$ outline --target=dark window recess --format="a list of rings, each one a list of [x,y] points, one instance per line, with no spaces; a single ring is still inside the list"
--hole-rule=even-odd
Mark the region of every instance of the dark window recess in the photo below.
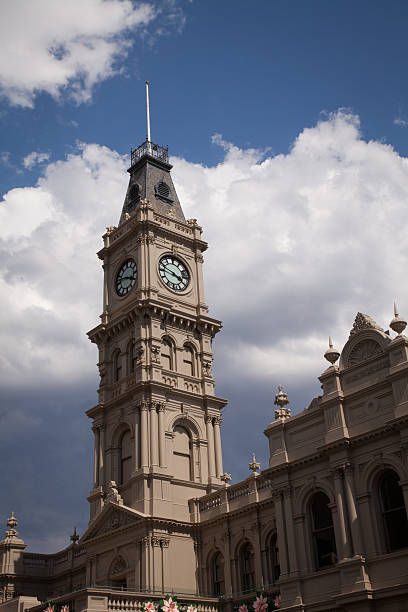
[[[239,560],[241,579],[241,588],[243,592],[251,591],[255,589],[255,583],[254,560],[254,553],[252,548],[250,544],[246,544],[241,548],[239,556]]]
[[[313,497],[311,501],[311,512],[312,530],[314,549],[316,565],[318,569],[332,565],[337,562],[337,555],[333,523],[331,510],[329,507],[329,499],[324,493],[318,492]]]
[[[140,196],[139,186],[136,184],[135,184],[131,186],[129,193],[129,199],[133,201],[136,200],[138,200]]]
[[[387,470],[383,475],[379,484],[380,501],[387,546],[389,551],[397,550],[408,546],[408,522],[402,489],[400,485],[398,476],[393,470]]]
[[[216,596],[220,596],[225,593],[224,572],[224,560],[222,554],[219,552],[214,555],[211,565],[212,577],[212,595]]]
[[[128,200],[126,208],[129,210],[133,209],[136,205],[140,198],[140,194],[139,185],[135,184],[131,186],[131,187],[128,194]]]
[[[167,200],[170,200],[170,188],[165,182],[161,181],[156,185],[155,192],[156,190],[156,195]]]

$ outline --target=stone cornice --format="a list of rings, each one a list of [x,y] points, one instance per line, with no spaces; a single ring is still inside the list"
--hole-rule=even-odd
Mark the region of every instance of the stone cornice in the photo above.
[[[408,414],[403,416],[389,420],[376,428],[362,434],[349,438],[343,438],[329,444],[318,447],[316,452],[296,460],[290,460],[284,463],[263,470],[261,474],[267,476],[284,471],[294,470],[306,464],[312,463],[325,458],[333,451],[343,447],[352,447],[368,440],[377,438],[391,433],[395,431],[399,431],[401,424],[408,423]]]
[[[104,247],[97,253],[98,257],[103,260],[105,256],[116,249],[123,241],[128,239],[130,235],[135,238],[142,239],[147,236],[150,230],[157,236],[161,235],[172,240],[182,241],[187,247],[200,250],[201,252],[205,251],[208,247],[207,243],[201,239],[201,234],[202,228],[197,224],[193,225],[187,221],[185,222],[171,217],[167,215],[163,215],[155,211],[148,204],[140,208],[136,215],[131,216],[128,220],[121,223],[119,227],[112,228],[104,235],[105,243]]]

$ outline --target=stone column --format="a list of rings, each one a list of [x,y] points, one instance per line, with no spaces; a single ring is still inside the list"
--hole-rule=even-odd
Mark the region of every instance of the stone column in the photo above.
[[[353,477],[353,466],[348,462],[345,467],[345,478],[344,482],[348,513],[353,545],[353,554],[362,554],[362,543],[360,529],[357,513]]]
[[[133,453],[133,463],[132,468],[133,474],[139,467],[139,459],[140,437],[140,424],[139,413],[136,408],[134,415],[134,430]]]
[[[94,487],[99,486],[99,455],[100,437],[100,433],[99,428],[93,427],[92,429],[94,433]]]
[[[306,573],[308,570],[308,566],[306,548],[305,516],[306,515],[302,513],[295,516],[294,519],[295,527],[296,541],[298,544],[299,557],[298,562],[298,568],[302,573]]]
[[[214,449],[214,433],[213,426],[212,417],[208,416],[207,415],[206,420],[207,439],[208,445],[207,449],[208,455],[208,468],[209,478],[214,477],[215,475]]]
[[[408,517],[408,481],[402,481],[401,480],[400,485],[402,489],[404,499],[406,514],[407,512],[407,519]]]
[[[294,528],[292,506],[291,500],[292,496],[292,488],[288,485],[284,490],[284,497],[283,501],[284,513],[284,517],[286,525],[286,532],[288,548],[289,564],[289,568],[288,568],[291,573],[297,571],[297,564],[296,545],[294,533]]]
[[[347,531],[345,514],[344,509],[342,485],[342,479],[343,473],[341,468],[335,470],[334,475],[335,494],[338,520],[338,529],[340,540],[338,543],[338,556],[340,560],[351,556],[350,542],[347,536]]]
[[[273,492],[273,497],[275,509],[276,522],[277,526],[277,538],[279,551],[281,574],[282,576],[289,573],[287,550],[287,544],[286,540],[283,513],[282,492],[278,490]]]
[[[147,403],[143,401],[140,406],[140,415],[141,429],[140,433],[141,447],[141,467],[148,467],[148,435],[147,412],[148,408]]]
[[[158,417],[156,407],[156,402],[150,402],[150,459],[151,457],[150,464],[153,466],[158,466]]]
[[[222,422],[222,418],[217,416],[214,420],[214,427],[215,449],[216,471],[216,476],[219,477],[223,474],[222,453],[221,440],[220,426]]]
[[[165,450],[165,435],[164,424],[165,406],[164,402],[160,402],[158,408],[159,412],[158,413],[159,449],[159,463],[160,467],[165,467],[166,463]]]
[[[99,452],[99,485],[105,485],[105,470],[104,466],[105,448],[105,425],[102,425],[100,428]]]

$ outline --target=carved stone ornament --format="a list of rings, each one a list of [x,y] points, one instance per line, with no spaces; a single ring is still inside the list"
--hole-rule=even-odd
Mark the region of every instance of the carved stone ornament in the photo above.
[[[357,333],[364,330],[370,329],[374,329],[379,331],[384,332],[383,328],[382,328],[369,316],[365,314],[358,312],[355,319],[352,330],[351,329],[349,338],[353,337]]]
[[[117,510],[109,514],[102,523],[95,526],[95,527],[85,538],[85,540],[93,539],[94,537],[98,537],[102,535],[109,534],[125,526],[137,523],[138,519],[131,516],[124,512],[123,512]]]
[[[151,360],[154,364],[155,363],[159,364],[161,360],[160,357],[160,347],[156,346],[152,346],[151,349]]]
[[[382,353],[381,346],[375,341],[370,339],[366,339],[359,343],[352,349],[348,358],[347,366],[352,366],[362,362],[374,356]]]
[[[118,504],[122,505],[123,504],[123,500],[120,495],[118,491],[117,486],[115,481],[111,481],[107,488],[105,499],[105,501],[109,501]]]
[[[213,362],[204,360],[202,363],[203,374],[206,376],[211,376],[212,372],[212,363]]]
[[[125,561],[122,557],[117,558],[112,565],[109,573],[112,575],[120,573],[126,570],[127,569],[127,565]]]

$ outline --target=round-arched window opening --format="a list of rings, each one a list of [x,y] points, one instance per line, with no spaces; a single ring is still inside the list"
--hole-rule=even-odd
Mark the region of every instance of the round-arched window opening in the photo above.
[[[224,572],[224,559],[221,553],[217,552],[213,557],[211,563],[212,592],[212,595],[219,597],[225,593]]]
[[[310,502],[310,506],[312,527],[312,533],[316,565],[317,569],[323,568],[332,565],[337,562],[337,556],[334,529],[331,510],[329,506],[329,498],[322,492],[316,492],[313,496]]]
[[[382,476],[379,483],[380,502],[387,547],[389,551],[398,550],[408,546],[408,522],[403,493],[398,474],[392,470],[386,470]]]
[[[166,199],[169,199],[170,195],[170,189],[168,185],[163,181],[161,181],[157,183],[156,188],[156,194],[160,197],[162,197]]]

